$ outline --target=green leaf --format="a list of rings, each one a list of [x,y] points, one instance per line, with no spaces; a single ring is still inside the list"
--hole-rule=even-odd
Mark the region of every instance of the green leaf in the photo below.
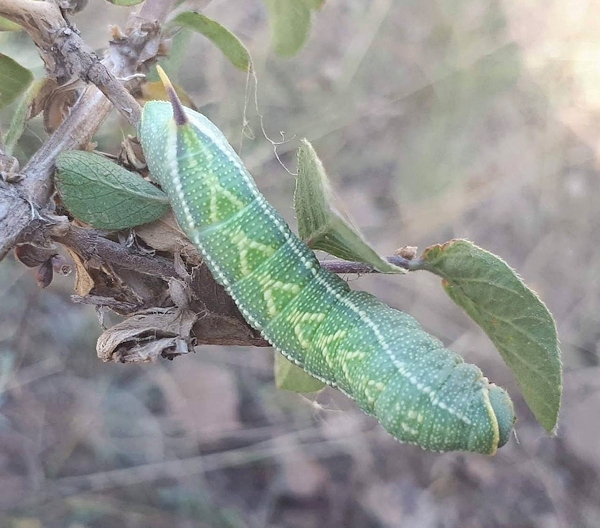
[[[239,39],[231,32],[215,21],[199,13],[189,11],[179,14],[172,23],[189,28],[203,35],[213,42],[224,54],[236,68],[247,72],[252,63],[250,53]]]
[[[6,55],[0,53],[0,109],[6,107],[24,93],[33,80],[33,73]]]
[[[4,17],[0,17],[0,31],[19,31],[23,30],[22,26],[12,21],[7,19]]]
[[[324,383],[311,376],[300,367],[296,365],[287,359],[279,352],[275,350],[275,356],[274,369],[276,386],[281,389],[301,393],[316,392],[325,387]]]
[[[40,79],[32,84],[26,92],[19,103],[12,118],[10,126],[4,137],[5,153],[10,156],[13,154],[14,148],[23,133],[26,123],[30,118],[30,109],[34,100],[47,81],[47,79]]]
[[[519,382],[526,402],[538,420],[549,433],[556,427],[560,407],[562,388],[562,369],[555,321],[546,306],[503,260],[465,240],[451,240],[445,244],[432,246],[422,254],[422,267],[442,277],[444,289],[455,303],[459,305],[488,335]]]
[[[136,174],[129,171],[99,155],[81,151],[67,151],[60,154],[56,163],[58,170],[55,179],[57,189],[65,205],[74,217],[97,228],[113,230],[124,229],[151,222],[161,217],[169,207],[168,199],[164,193]]]
[[[321,9],[325,2],[325,0],[302,0],[310,9],[317,10]]]
[[[190,41],[195,32],[186,27],[181,27],[171,40],[170,48],[168,56],[161,58],[158,63],[163,69],[175,86],[179,81],[179,73],[182,67],[185,63],[185,54],[190,45]],[[148,72],[147,81],[160,81],[159,77],[155,67]]]
[[[106,0],[110,3],[114,5],[125,7],[132,6],[142,3],[145,0]]]
[[[315,3],[301,0],[266,0],[266,5],[269,17],[269,22],[271,26],[271,38],[275,52],[280,56],[289,57],[294,55],[301,49],[307,38],[309,33],[311,22],[311,12],[308,4]]]
[[[300,237],[313,249],[318,249],[347,260],[363,262],[384,273],[405,273],[404,269],[392,265],[374,251],[363,238],[359,231],[343,218],[333,205],[335,198],[323,166],[312,146],[307,140],[303,138],[298,153],[298,173],[294,199]]]

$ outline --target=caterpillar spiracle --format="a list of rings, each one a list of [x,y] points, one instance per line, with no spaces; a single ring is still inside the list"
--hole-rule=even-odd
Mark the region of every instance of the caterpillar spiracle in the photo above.
[[[491,455],[507,442],[515,420],[512,402],[504,389],[489,383],[478,367],[464,362],[460,356],[444,348],[440,341],[426,333],[412,316],[392,308],[366,292],[351,290],[345,281],[321,267],[313,252],[297,237],[259,191],[251,175],[219,129],[204,116],[183,106],[163,74],[171,102],[153,101],[145,103],[139,131],[139,136],[152,177],[167,193],[179,225],[200,252],[216,280],[226,288],[247,321],[286,357],[315,377],[340,390],[353,399],[364,412],[377,418],[384,428],[398,440],[436,451],[463,450]]]

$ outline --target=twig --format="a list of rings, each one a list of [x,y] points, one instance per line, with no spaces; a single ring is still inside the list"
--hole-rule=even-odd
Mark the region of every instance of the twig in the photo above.
[[[70,226],[64,235],[52,237],[58,242],[73,250],[86,260],[94,259],[146,274],[167,279],[178,277],[173,262],[163,257],[156,255],[150,256],[107,239],[100,232],[74,226]]]
[[[379,273],[379,271],[368,265],[360,262],[356,262],[341,260],[325,260],[320,263],[322,267],[336,274],[356,274]],[[384,257],[389,263],[409,271],[414,271],[423,269],[421,259],[416,259],[410,260],[400,256]]]
[[[52,193],[51,176],[56,158],[61,151],[76,148],[87,143],[114,106],[135,126],[140,119],[140,107],[117,78],[128,78],[137,72],[139,65],[155,57],[160,44],[160,26],[173,6],[174,0],[147,0],[138,14],[131,15],[128,21],[126,34],[121,42],[113,42],[110,56],[102,61],[91,51],[64,17],[56,3],[30,0],[0,0],[0,15],[21,24],[31,37],[40,51],[50,75],[64,82],[75,76],[95,84],[86,87],[67,118],[50,138],[30,160],[22,172],[23,180],[19,185],[0,185],[0,262],[15,244],[23,242],[22,235],[35,215],[35,209],[45,210]]]
[[[75,78],[79,78],[85,82],[90,82],[97,86],[123,115],[134,124],[139,121],[140,107],[130,94],[82,39],[79,34],[64,17],[56,3],[27,0],[0,0],[0,13],[7,18],[22,25],[34,41],[40,51],[49,75],[57,79],[59,86]],[[137,68],[136,62],[122,60],[114,69],[117,76],[132,75]],[[127,69],[134,71],[117,71]],[[106,59],[105,64],[111,64]]]
[[[141,308],[140,306],[135,304],[124,301],[120,301],[110,297],[91,295],[82,296],[78,295],[71,295],[71,301],[76,304],[86,304],[98,307],[107,307],[116,311],[128,313],[133,313]]]

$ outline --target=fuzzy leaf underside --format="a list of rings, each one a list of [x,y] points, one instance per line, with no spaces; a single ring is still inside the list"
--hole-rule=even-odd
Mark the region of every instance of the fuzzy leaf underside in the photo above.
[[[335,197],[322,164],[312,146],[307,140],[302,140],[298,153],[298,173],[294,198],[295,208],[298,224],[299,236],[314,250],[322,250],[345,260],[363,262],[384,273],[404,273],[405,270],[391,264],[375,252],[365,240],[357,229],[350,222],[346,221],[333,205]]]
[[[60,154],[56,164],[59,170],[55,177],[57,189],[65,205],[75,218],[100,229],[119,230],[151,222],[161,217],[169,209],[169,201],[164,193],[138,175],[129,171],[99,155],[81,151],[67,151]]]
[[[443,245],[432,246],[423,253],[424,268],[442,277],[444,289],[453,301],[458,305],[486,332],[517,379],[522,389],[525,400],[537,419],[548,432],[552,432],[557,424],[562,392],[562,368],[556,326],[553,317],[540,299],[503,260],[465,240],[453,240]]]

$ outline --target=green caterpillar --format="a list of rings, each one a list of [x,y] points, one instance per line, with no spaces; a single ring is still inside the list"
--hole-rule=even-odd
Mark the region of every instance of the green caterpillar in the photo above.
[[[313,376],[337,388],[356,401],[362,410],[378,419],[385,429],[399,440],[436,451],[464,450],[492,455],[507,442],[515,419],[511,400],[504,390],[488,382],[478,367],[468,364],[423,330],[412,316],[389,307],[368,293],[351,290],[341,278],[321,268],[313,252],[293,234],[285,222],[261,194],[251,176],[220,130],[203,115],[183,107],[165,77],[161,74],[172,102],[151,101],[144,106],[139,135],[152,177],[168,195],[181,228],[200,251],[216,280],[226,288],[248,322],[282,353]]]

